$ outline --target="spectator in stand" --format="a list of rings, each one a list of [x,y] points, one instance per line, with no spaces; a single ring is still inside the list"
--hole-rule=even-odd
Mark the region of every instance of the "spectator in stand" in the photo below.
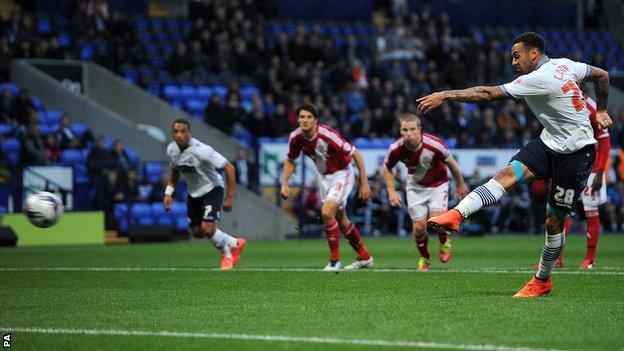
[[[147,199],[142,195],[140,191],[140,185],[138,180],[136,171],[131,169],[127,171],[125,185],[125,197],[129,202],[134,203],[139,202],[143,202]]]
[[[123,141],[119,139],[114,139],[113,146],[109,153],[108,157],[110,161],[113,168],[117,170],[119,178],[123,181],[127,180],[125,179],[128,172],[131,168],[131,163],[129,155],[125,149]]]
[[[54,134],[47,134],[44,139],[44,144],[45,154],[48,162],[52,163],[56,163],[60,162],[61,153],[61,149]]]
[[[103,136],[99,136],[87,157],[87,166],[89,174],[92,180],[96,181],[104,179],[109,168],[115,165],[111,161],[109,152],[106,150]],[[115,178],[118,177],[116,173]]]
[[[210,100],[205,109],[204,114],[205,121],[206,121],[221,130],[228,134],[230,134],[232,126],[230,121],[226,120],[225,115],[225,110],[220,98],[218,94],[214,93],[210,96]]]
[[[176,48],[169,58],[167,65],[168,68],[175,77],[179,79],[185,79],[190,77],[192,68],[192,61],[190,56],[187,50],[187,45],[183,42],[179,42],[176,44]]]
[[[26,27],[23,22],[22,16],[20,12],[16,10],[12,10],[10,16],[9,20],[4,26],[4,34],[8,39],[8,40],[11,45],[15,45],[21,42],[29,37],[28,29]]]
[[[4,88],[0,93],[0,123],[11,123],[15,121],[11,117],[11,106],[12,100],[10,91]]]
[[[107,174],[105,182],[103,186],[103,207],[105,214],[105,228],[115,228],[116,226],[113,211],[115,204],[126,202],[126,194],[125,196],[126,189],[124,184],[119,180],[117,172],[114,170],[110,170]]]
[[[259,192],[258,185],[257,169],[256,164],[249,160],[246,149],[240,148],[237,151],[236,159],[231,161],[235,168],[235,172],[236,178],[237,183],[255,192]]]
[[[108,4],[105,0],[89,0],[86,4],[86,12],[88,23],[91,27],[91,30],[95,32],[99,36],[106,36],[108,33],[108,24],[110,15]]]
[[[17,96],[12,100],[10,109],[11,111],[10,113],[13,119],[19,124],[28,125],[28,116],[30,110],[35,110],[35,107],[28,90],[25,88],[21,88],[19,91]]]
[[[68,115],[63,115],[60,122],[60,127],[56,135],[56,139],[57,139],[62,150],[70,148],[80,148],[82,143],[79,138],[77,138],[70,128],[70,119]]]
[[[48,163],[44,147],[44,144],[39,133],[39,129],[37,123],[30,123],[27,128],[27,132],[22,141],[22,150],[21,161],[24,166],[37,165],[44,165]]]

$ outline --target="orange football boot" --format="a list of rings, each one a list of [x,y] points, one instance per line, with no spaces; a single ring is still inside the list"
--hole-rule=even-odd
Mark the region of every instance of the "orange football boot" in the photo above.
[[[228,256],[222,255],[220,270],[232,270],[233,268],[233,260],[232,256]]]
[[[238,237],[237,239],[238,243],[236,247],[231,249],[232,259],[233,257],[233,266],[235,266],[238,264],[242,250],[245,248],[246,244],[246,239],[242,238],[243,237]]]
[[[553,285],[552,278],[550,277],[545,281],[539,279],[534,276],[524,287],[513,296],[515,298],[529,298],[538,297],[550,293]]]
[[[455,209],[451,209],[438,216],[432,217],[427,220],[427,229],[434,232],[439,233],[450,235],[457,233],[459,231],[462,220],[463,222],[463,217],[459,211]]]

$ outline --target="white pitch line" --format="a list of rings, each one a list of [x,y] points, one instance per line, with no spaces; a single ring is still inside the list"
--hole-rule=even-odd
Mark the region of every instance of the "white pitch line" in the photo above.
[[[162,337],[217,339],[276,342],[287,342],[316,344],[349,345],[427,349],[444,349],[490,351],[563,351],[563,350],[522,347],[515,347],[500,345],[474,344],[459,344],[413,341],[395,341],[364,339],[350,339],[277,335],[265,335],[222,333],[158,331],[124,330],[90,329],[50,328],[20,327],[0,327],[0,331],[13,333],[17,332],[43,334],[68,334],[120,336],[139,336]]]
[[[220,271],[220,268],[193,267],[0,267],[0,272],[21,271],[48,271],[79,272],[83,271],[88,272],[196,272],[213,272]],[[535,270],[521,269],[491,268],[477,268],[473,269],[430,269],[430,273],[461,273],[484,274],[528,274],[535,273]],[[282,267],[262,268],[237,268],[233,271],[250,272],[322,272],[321,269],[311,268],[296,268]],[[624,276],[624,271],[616,271],[612,270],[608,271],[595,270],[585,271],[575,271],[555,270],[553,274],[572,275],[609,275]],[[396,268],[388,268],[386,269],[366,269],[360,270],[360,272],[383,273],[408,273],[427,274],[422,272],[418,272],[414,269]]]

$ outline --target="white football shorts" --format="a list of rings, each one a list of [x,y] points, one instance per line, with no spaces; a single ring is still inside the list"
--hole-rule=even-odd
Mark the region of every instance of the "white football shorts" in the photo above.
[[[583,207],[585,212],[593,211],[597,211],[599,205],[604,204],[607,200],[607,186],[605,176],[603,173],[603,180],[601,188],[592,195],[591,192],[591,185],[597,173],[591,173],[587,181],[587,185],[583,191],[582,196]]]
[[[429,213],[434,212],[445,212],[448,208],[448,193],[449,183],[445,182],[435,187],[427,187],[419,184],[409,183],[406,188],[408,209],[412,221],[421,220],[428,217]]]
[[[350,194],[353,188],[355,182],[355,178],[352,165],[349,165],[346,169],[335,172],[331,174],[323,175],[319,175],[319,187],[321,199],[323,203],[328,200],[342,204],[341,205],[341,209],[345,208]]]

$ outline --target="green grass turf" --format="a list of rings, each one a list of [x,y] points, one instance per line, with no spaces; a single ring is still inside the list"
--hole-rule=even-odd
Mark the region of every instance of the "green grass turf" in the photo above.
[[[249,242],[237,271],[223,272],[207,269],[217,267],[219,258],[215,249],[207,243],[157,244],[95,247],[37,247],[0,250],[0,327],[55,329],[124,330],[149,332],[214,333],[327,338],[437,344],[431,346],[475,348],[480,345],[537,349],[574,349],[621,350],[624,344],[624,235],[602,235],[598,252],[598,267],[593,272],[578,274],[577,266],[584,254],[586,240],[581,236],[571,237],[566,248],[566,267],[555,272],[553,293],[539,299],[515,300],[510,297],[531,277],[531,264],[537,262],[543,241],[541,236],[508,236],[477,238],[459,237],[453,240],[454,258],[443,266],[433,254],[432,271],[423,274],[409,271],[415,267],[417,256],[413,242],[408,239],[368,239],[367,243],[376,260],[375,270],[335,274],[317,271],[260,271],[251,268],[320,268],[326,264],[326,245],[323,241]],[[14,350],[121,349],[144,350],[166,349],[271,350],[399,350],[411,347],[379,344],[372,345],[306,343],[298,341],[269,341],[191,337],[48,334],[38,332],[12,331]],[[112,270],[108,271],[10,270],[6,267],[205,268],[201,270]],[[347,243],[342,241],[343,262],[348,264],[355,255]],[[428,246],[435,255],[438,240],[432,239]],[[384,269],[407,269],[403,271],[380,271]],[[483,269],[502,270],[488,273]]]

